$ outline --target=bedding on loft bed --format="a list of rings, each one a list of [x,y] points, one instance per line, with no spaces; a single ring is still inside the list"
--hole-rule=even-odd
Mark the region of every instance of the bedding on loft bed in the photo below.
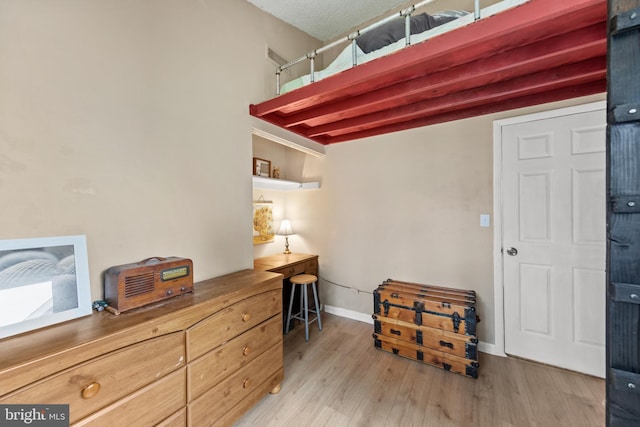
[[[362,64],[400,49],[406,46],[405,39],[405,19],[400,17],[359,36],[356,40],[356,64]],[[410,17],[411,31],[411,43],[415,44],[435,35],[469,23],[473,21],[473,16],[468,11],[456,10],[448,10],[431,14],[423,13]],[[347,45],[325,69],[314,72],[314,81],[318,81],[325,77],[353,67],[353,55],[351,43]],[[281,85],[280,95],[311,83],[310,74],[306,74]],[[431,31],[440,26],[445,26],[437,31]],[[464,16],[468,17],[463,20],[458,19]]]
[[[406,47],[404,18],[399,17],[356,38],[356,64],[360,65],[370,61],[387,55]],[[410,17],[411,27],[411,45],[425,41],[440,34],[456,29],[474,22],[474,14],[464,10],[445,10],[431,14],[423,13]],[[347,45],[330,65],[323,69],[314,72],[314,82],[353,67],[353,56],[351,44]],[[485,18],[531,0],[505,0],[489,6],[480,11],[480,17]],[[311,83],[310,74],[306,74],[281,85],[280,95]]]
[[[350,57],[348,68],[260,103],[250,105],[250,115],[324,145],[347,141],[454,120],[598,93],[606,91],[606,42],[607,0],[506,0],[482,10],[482,19],[474,20],[470,14],[426,31],[422,43],[412,36],[411,45],[352,67]],[[404,45],[403,40],[384,47],[382,51],[395,44]]]

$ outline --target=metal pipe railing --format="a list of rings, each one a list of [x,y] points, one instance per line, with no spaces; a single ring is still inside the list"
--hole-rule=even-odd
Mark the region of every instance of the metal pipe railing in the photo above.
[[[405,18],[405,46],[410,45],[411,33],[411,24],[410,22],[411,14],[417,9],[436,0],[423,0],[407,8],[367,26],[348,35],[312,51],[283,65],[276,68],[276,95],[280,95],[280,76],[283,71],[305,60],[310,60],[310,81],[315,82],[315,59],[317,55],[329,50],[345,42],[352,42],[352,67],[357,66],[357,50],[356,39],[361,35],[398,18]],[[480,19],[480,0],[474,0],[474,20]]]

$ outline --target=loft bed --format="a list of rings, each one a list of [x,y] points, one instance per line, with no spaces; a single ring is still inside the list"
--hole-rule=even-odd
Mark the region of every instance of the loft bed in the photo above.
[[[411,45],[325,76],[310,72],[307,81],[296,82],[290,91],[249,107],[251,115],[324,145],[336,143],[518,108],[598,93],[606,92],[606,38],[607,0],[503,0],[503,11],[496,11],[497,4],[430,29],[426,36],[410,35]],[[305,55],[313,62],[316,52]],[[311,83],[311,76],[322,78]]]
[[[281,94],[347,69],[353,66],[362,64],[394,52],[411,43],[418,43],[438,34],[469,23],[474,21],[474,17],[471,13],[461,10],[449,10],[437,12],[433,14],[422,13],[418,14],[412,14],[417,5],[405,12],[405,19],[401,19],[402,13],[392,16],[368,27],[368,31],[361,30],[351,36],[353,42],[344,48],[330,65],[322,70],[313,72],[292,80],[281,86],[279,81],[275,82],[280,90],[277,95]],[[313,55],[308,54],[280,68],[288,68],[306,59],[310,59]],[[344,38],[320,49],[325,51],[344,42]],[[492,14],[496,8],[492,6],[486,15]],[[428,3],[434,0],[427,0],[421,3]],[[316,54],[321,50],[315,50]],[[280,75],[276,70],[276,76]]]

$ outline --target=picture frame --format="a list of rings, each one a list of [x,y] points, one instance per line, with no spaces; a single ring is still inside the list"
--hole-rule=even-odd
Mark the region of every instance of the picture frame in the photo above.
[[[274,242],[275,238],[275,233],[273,225],[273,203],[270,201],[254,201],[253,206],[253,246],[257,245]]]
[[[253,175],[258,176],[270,178],[271,174],[271,161],[263,159],[254,157],[253,160]]]
[[[49,237],[7,240],[0,240],[0,339],[91,314],[92,309],[86,241],[86,235]]]

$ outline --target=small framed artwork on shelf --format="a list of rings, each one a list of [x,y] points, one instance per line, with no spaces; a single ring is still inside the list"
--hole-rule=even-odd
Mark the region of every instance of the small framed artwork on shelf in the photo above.
[[[270,178],[271,163],[270,161],[253,157],[253,175],[263,177]]]

